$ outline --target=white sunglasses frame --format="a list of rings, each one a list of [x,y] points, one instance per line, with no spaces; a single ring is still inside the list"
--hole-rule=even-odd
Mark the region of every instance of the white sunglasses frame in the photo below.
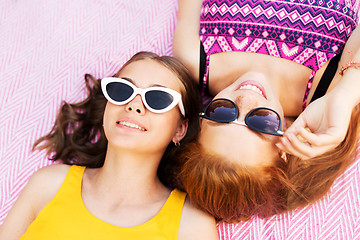
[[[122,78],[110,77],[106,77],[101,80],[101,87],[103,94],[107,100],[113,104],[118,105],[122,105],[126,104],[132,100],[139,94],[141,97],[143,103],[148,110],[155,113],[163,113],[168,111],[175,107],[177,105],[179,105],[179,108],[181,113],[185,118],[185,111],[184,106],[182,102],[182,98],[180,93],[174,90],[164,87],[159,87],[139,88],[127,80]],[[154,109],[148,105],[148,104],[145,97],[145,93],[152,90],[156,90],[165,92],[169,94],[173,97],[173,101],[170,105],[163,109],[159,110]],[[133,88],[134,91],[130,97],[124,101],[121,102],[115,101],[109,96],[106,90],[106,86],[110,83],[113,83],[111,82],[116,82],[125,84]]]

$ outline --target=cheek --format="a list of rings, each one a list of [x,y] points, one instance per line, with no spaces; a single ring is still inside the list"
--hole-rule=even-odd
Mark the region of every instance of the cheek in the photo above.
[[[112,118],[111,117],[113,114],[114,110],[112,106],[108,103],[107,103],[104,111],[103,118],[103,126],[105,134],[107,137],[107,133],[110,126],[112,122]]]
[[[279,103],[281,102],[277,102],[277,104],[275,108],[276,112],[279,114],[281,119],[282,125],[284,124],[284,117],[285,119],[284,114],[284,112],[281,104]]]
[[[229,149],[229,144],[232,140],[233,139],[230,135],[229,137],[226,133],[227,128],[220,128],[220,130],[217,129],[219,128],[209,126],[204,120],[202,123],[201,129],[199,137],[199,142],[208,152],[219,153],[219,150],[224,149]],[[221,130],[225,130],[226,131],[221,131]]]
[[[228,90],[227,89],[227,88],[223,90],[216,95],[213,99],[224,98],[231,98],[232,96]]]
[[[104,122],[108,120],[109,118],[110,113],[111,115],[112,108],[110,104],[108,102],[105,107],[103,118]]]
[[[165,139],[170,139],[169,142],[173,138],[178,128],[178,127],[180,120],[180,116],[175,110],[174,112],[170,112],[166,116],[161,116],[161,114],[158,118],[154,118],[152,121],[154,125],[152,126],[156,125],[157,131],[156,131],[159,137],[163,135]]]
[[[104,124],[106,122],[108,118],[108,114],[109,110],[108,104],[107,103],[104,110],[103,119]]]
[[[176,132],[176,130],[178,125],[179,117],[175,114],[173,114],[165,118],[162,118],[161,121],[158,121],[158,125],[161,130],[166,131],[167,131],[172,134],[172,133]]]

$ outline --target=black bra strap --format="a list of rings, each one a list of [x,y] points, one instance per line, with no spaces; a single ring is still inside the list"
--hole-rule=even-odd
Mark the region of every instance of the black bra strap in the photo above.
[[[199,74],[199,83],[200,89],[202,88],[203,80],[206,68],[206,54],[202,43],[200,40],[200,57]]]
[[[341,52],[331,59],[326,69],[325,70],[324,74],[323,74],[311,100],[310,103],[321,97],[325,95],[327,90],[331,83],[336,73],[341,56],[342,52]]]

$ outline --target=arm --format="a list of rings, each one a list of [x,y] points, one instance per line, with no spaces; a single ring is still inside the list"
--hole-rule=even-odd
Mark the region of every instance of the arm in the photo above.
[[[326,95],[310,104],[286,132],[281,142],[277,144],[280,149],[304,159],[311,158],[322,154],[336,147],[344,140],[349,124],[352,111],[355,106],[360,103],[360,69],[352,68],[348,68],[342,77],[339,75],[335,76],[340,79],[336,85]],[[346,45],[341,58],[337,72],[350,61],[360,62],[360,30],[359,25],[354,31]],[[301,136],[305,141],[300,141],[296,136]],[[304,129],[309,128],[311,132]]]
[[[200,210],[191,204],[189,200],[186,199],[183,210],[180,223],[179,229],[178,240],[190,240],[194,239],[195,240],[200,239],[215,240],[219,239],[217,231],[216,224],[214,218]]]
[[[200,15],[202,0],[180,0],[179,4],[179,8],[177,16],[177,23],[174,35],[173,44],[173,55],[177,58],[187,67],[191,74],[194,79],[198,82],[199,74],[199,64],[200,40],[199,36],[200,20]]]
[[[28,227],[35,219],[39,213],[51,199],[55,196],[66,176],[69,166],[65,165],[53,165],[41,169],[34,173],[28,182],[20,195],[5,219],[4,223],[0,226],[0,239],[19,239],[26,231]]]

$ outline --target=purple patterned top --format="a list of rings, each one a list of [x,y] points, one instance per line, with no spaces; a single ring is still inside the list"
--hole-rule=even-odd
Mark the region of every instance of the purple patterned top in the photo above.
[[[209,69],[209,56],[215,53],[231,51],[239,51],[260,53],[283,58],[299,63],[313,70],[307,88],[304,99],[305,104],[315,72],[324,64],[342,50],[347,40],[357,25],[360,0],[247,0],[204,0],[200,18],[200,38],[207,56],[206,67],[202,85],[206,85]]]

